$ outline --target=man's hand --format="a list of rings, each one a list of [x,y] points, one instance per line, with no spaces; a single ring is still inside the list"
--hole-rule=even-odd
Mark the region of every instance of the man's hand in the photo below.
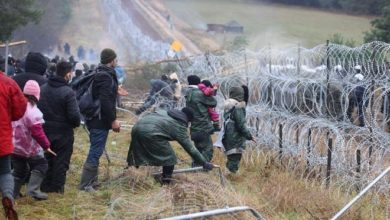
[[[209,162],[207,162],[203,165],[203,169],[207,171],[208,171],[212,170],[215,166],[215,165]]]
[[[123,88],[121,87],[123,86],[119,86],[118,89],[117,94],[118,92],[118,95],[122,96],[126,96],[130,94]]]
[[[256,145],[257,143],[254,137],[251,139],[252,143],[253,141]]]
[[[114,120],[112,123],[112,129],[113,131],[118,133],[119,131],[120,133],[120,124],[118,120]]]

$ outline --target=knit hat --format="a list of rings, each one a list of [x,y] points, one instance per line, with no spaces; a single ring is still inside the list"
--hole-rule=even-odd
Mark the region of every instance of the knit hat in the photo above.
[[[199,77],[195,75],[189,75],[187,78],[189,86],[190,85],[196,85],[200,84],[200,80],[201,81]]]
[[[107,64],[113,61],[117,56],[114,50],[110,49],[111,48],[107,48],[103,50],[102,51],[100,55],[100,63],[103,64]]]
[[[34,80],[28,80],[25,85],[23,91],[24,94],[26,95],[30,95],[34,96],[39,102],[40,96],[40,88],[38,82]]]
[[[232,87],[229,92],[229,97],[236,100],[240,102],[243,101],[244,101],[244,89],[241,87]]]
[[[48,61],[41,53],[29,52],[26,58],[25,65],[25,71],[28,73],[34,73],[42,75],[45,73],[48,66]]]

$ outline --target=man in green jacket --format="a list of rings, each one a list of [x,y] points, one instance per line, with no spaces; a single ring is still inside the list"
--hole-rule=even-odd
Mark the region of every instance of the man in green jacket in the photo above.
[[[197,163],[203,165],[204,170],[210,170],[215,166],[208,162],[194,146],[187,133],[187,128],[193,117],[191,110],[187,108],[183,108],[181,111],[174,109],[167,111],[163,110],[159,110],[150,113],[141,118],[135,125],[132,130],[131,137],[132,137],[130,147],[128,154],[127,161],[129,166],[163,166],[162,182],[166,184],[170,182],[174,168],[174,166],[177,162],[176,154],[168,141],[177,141],[184,149]]]
[[[241,87],[232,87],[229,92],[229,99],[225,101],[224,108],[224,135],[222,141],[225,149],[225,153],[227,156],[227,161],[226,166],[230,172],[235,173],[239,170],[239,164],[243,153],[245,149],[245,144],[246,140],[250,140],[255,141],[246,125],[246,104],[248,100],[248,90],[246,86]]]
[[[200,82],[200,78],[195,75],[191,75],[187,78],[189,86],[186,92],[185,96],[186,102],[186,107],[192,110],[194,115],[194,119],[191,123],[191,137],[195,144],[195,146],[204,157],[207,161],[211,161],[213,156],[213,145],[211,137],[214,131],[214,128],[208,113],[208,107],[216,107],[217,103],[216,99],[212,96],[205,96],[202,91],[197,87]]]

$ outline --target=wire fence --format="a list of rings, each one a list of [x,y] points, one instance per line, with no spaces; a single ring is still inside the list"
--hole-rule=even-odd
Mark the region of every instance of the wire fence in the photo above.
[[[275,151],[284,166],[298,173],[304,178],[316,178],[326,186],[337,186],[344,192],[350,193],[362,189],[390,165],[389,141],[390,103],[390,45],[378,41],[355,48],[332,44],[323,44],[311,49],[299,47],[279,50],[268,47],[255,52],[246,50],[230,53],[213,54],[209,53],[180,62],[181,71],[180,75],[184,82],[187,75],[194,74],[220,84],[220,91],[217,97],[220,104],[228,96],[230,87],[244,85],[249,87],[250,97],[247,109],[247,122],[257,140],[257,145],[251,146],[261,151]],[[384,177],[371,192],[374,203],[389,206],[390,177]],[[257,157],[258,153],[249,156]]]

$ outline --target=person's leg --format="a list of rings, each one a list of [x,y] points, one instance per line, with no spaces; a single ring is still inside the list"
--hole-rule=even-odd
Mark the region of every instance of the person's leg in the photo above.
[[[170,165],[172,166],[163,166],[162,179],[162,184],[168,184],[170,183],[172,179],[172,175],[174,170],[174,165]]]
[[[65,134],[52,134],[48,135],[51,145],[52,150],[58,155],[56,156],[50,154],[46,154],[45,157],[48,163],[48,169],[46,173],[46,177],[41,185],[41,190],[44,192],[53,192],[62,193],[64,192],[64,188],[66,177],[66,173],[69,168],[70,160],[71,156],[73,152],[73,144],[74,140],[73,133],[69,133]]]
[[[14,192],[13,194],[15,199],[18,199],[20,196],[20,190],[22,186],[25,182],[26,178],[28,175],[29,168],[28,166],[27,159],[13,155],[12,158],[12,160],[13,172],[12,172],[14,180]]]
[[[18,219],[16,211],[14,209],[14,195],[13,197],[14,184],[13,177],[11,173],[11,155],[7,155],[7,156],[0,157],[0,190],[2,194],[2,203],[5,213],[7,219]]]
[[[45,153],[45,157],[48,164],[48,169],[46,173],[45,177],[41,185],[41,190],[44,192],[52,192],[52,179],[56,174],[53,173],[53,168],[54,164],[57,159],[54,155]],[[57,134],[53,134],[48,131],[44,130],[51,144],[51,149],[58,154],[61,150],[61,135]]]
[[[241,160],[242,154],[232,154],[227,156],[227,161],[226,166],[230,172],[235,173],[238,171],[240,162]]]
[[[53,161],[52,166],[51,189],[51,192],[64,193],[64,188],[66,180],[66,174],[69,168],[70,162],[71,157],[73,152],[74,137],[73,134],[66,134],[61,137],[60,142],[61,140],[61,145],[57,152],[56,150],[57,155],[56,157]]]
[[[98,172],[99,160],[102,155],[105,148],[106,143],[108,135],[109,130],[97,129],[90,129],[90,148],[87,159],[84,165],[79,186],[79,190],[84,190],[89,191],[93,185],[97,182]]]
[[[32,197],[38,200],[46,200],[49,196],[45,193],[41,192],[40,187],[41,189],[41,184],[43,180],[48,169],[48,164],[46,160],[43,155],[43,151],[42,154],[29,158],[28,161],[29,164],[31,169],[31,174],[27,188],[27,194]]]
[[[365,126],[364,117],[364,112],[363,103],[359,103],[358,110],[359,125],[360,127],[364,127]]]
[[[202,140],[196,143],[195,142],[195,146],[205,158],[208,161],[206,162],[210,162],[212,160],[213,156],[213,145],[212,140],[210,135],[206,135],[206,137]]]

